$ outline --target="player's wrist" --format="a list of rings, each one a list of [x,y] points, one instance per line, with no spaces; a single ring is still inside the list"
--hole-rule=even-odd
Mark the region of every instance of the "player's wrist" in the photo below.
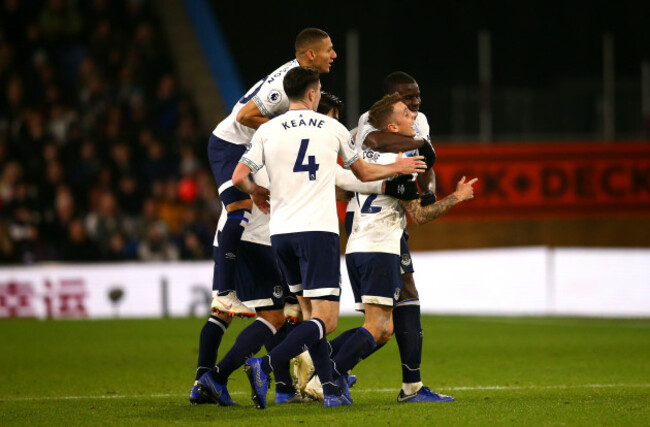
[[[463,197],[463,193],[458,191],[456,191],[449,196],[447,197],[451,198],[454,203],[462,202],[462,201],[466,200],[466,197]]]

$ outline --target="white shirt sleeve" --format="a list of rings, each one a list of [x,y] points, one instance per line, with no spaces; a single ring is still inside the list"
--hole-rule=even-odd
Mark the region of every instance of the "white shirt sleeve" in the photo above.
[[[364,194],[382,194],[382,180],[365,182],[358,180],[352,171],[343,168],[339,166],[336,170],[336,185],[341,188],[347,191],[356,192]]]
[[[260,111],[265,117],[272,118],[289,110],[289,100],[284,90],[283,81],[284,77],[289,70],[299,65],[296,60],[292,60],[279,68],[269,75],[253,98],[253,100]]]
[[[262,142],[262,138],[259,132],[255,132],[255,133],[251,141],[251,144],[248,149],[241,158],[239,162],[244,164],[250,168],[253,173],[258,172],[264,165],[264,148]]]
[[[337,137],[339,145],[338,153],[343,161],[344,166],[347,168],[359,159],[359,156],[356,150],[355,142],[350,133],[343,125],[339,124],[340,125],[337,131]]]
[[[369,114],[366,111],[360,118],[358,122],[358,126],[356,136],[356,144],[358,147],[362,147],[367,136],[370,132],[379,131],[373,126],[369,123],[368,118]]]

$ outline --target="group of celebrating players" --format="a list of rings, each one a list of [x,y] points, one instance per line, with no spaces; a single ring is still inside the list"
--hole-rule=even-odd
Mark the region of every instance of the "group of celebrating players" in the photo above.
[[[461,201],[472,199],[475,179],[458,181],[455,193],[436,201],[434,165],[436,156],[429,140],[429,127],[425,114],[419,113],[420,93],[416,80],[404,72],[395,72],[384,78],[384,97],[359,119],[358,128],[351,133],[337,120],[344,104],[336,97],[321,90],[319,73],[327,73],[337,56],[327,32],[309,27],[298,34],[295,44],[296,57],[256,83],[211,134],[207,153],[224,207],[215,236],[212,314],[201,330],[196,378],[190,394],[191,404],[214,403],[224,406],[236,405],[226,388],[229,376],[242,365],[250,381],[254,406],[266,409],[270,374],[276,381],[275,404],[321,400],[325,407],[348,406],[354,402],[349,389],[357,379],[349,373],[355,365],[382,347],[395,334],[401,356],[403,381],[397,402],[451,402],[454,398],[433,392],[421,382],[422,333],[419,302],[407,240],[405,211],[419,225],[433,220]],[[326,337],[337,328],[340,291],[340,251],[336,198],[348,200],[346,263],[355,299],[355,308],[365,313],[363,326],[343,332],[329,342]],[[228,353],[216,364],[218,346],[233,316],[258,318],[240,333]],[[295,380],[291,375],[290,362],[293,358],[297,373]],[[268,354],[260,358],[252,357],[265,346]],[[296,323],[287,326],[287,317]]]

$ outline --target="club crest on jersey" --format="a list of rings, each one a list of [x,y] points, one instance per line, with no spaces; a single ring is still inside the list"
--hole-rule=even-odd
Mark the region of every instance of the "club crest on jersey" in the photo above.
[[[283,297],[283,291],[282,286],[278,285],[273,287],[273,296],[278,299]]]
[[[282,95],[280,91],[278,90],[272,90],[268,95],[267,100],[271,103],[275,104],[279,103],[282,99]]]
[[[394,295],[394,299],[396,302],[399,298],[400,292],[400,288],[399,288],[395,290]]]
[[[403,254],[401,257],[401,264],[405,266],[409,266],[411,263],[411,258],[409,254]]]

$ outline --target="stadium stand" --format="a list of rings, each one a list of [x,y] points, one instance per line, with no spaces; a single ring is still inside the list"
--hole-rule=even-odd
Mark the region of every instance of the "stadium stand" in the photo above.
[[[150,2],[135,0],[101,0],[85,1],[49,0],[29,2],[5,0],[0,9],[0,264],[27,264],[45,261],[87,262],[91,261],[206,259],[211,255],[212,234],[220,207],[206,161],[205,148],[193,100],[180,91],[175,70],[156,16],[152,13]]]

